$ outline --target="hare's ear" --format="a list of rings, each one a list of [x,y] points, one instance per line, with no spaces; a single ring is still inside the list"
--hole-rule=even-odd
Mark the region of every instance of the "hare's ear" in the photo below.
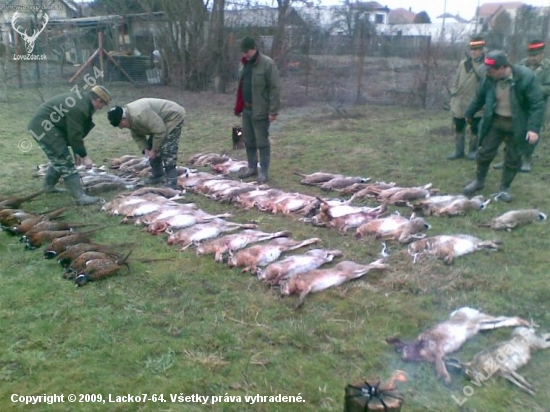
[[[398,338],[387,338],[386,341],[389,344],[393,346],[395,347],[393,348],[399,349],[403,348],[405,346],[405,342]]]

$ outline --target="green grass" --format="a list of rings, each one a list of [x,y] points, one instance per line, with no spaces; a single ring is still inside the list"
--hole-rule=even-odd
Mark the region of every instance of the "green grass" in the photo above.
[[[468,305],[495,315],[515,315],[534,320],[546,332],[550,324],[547,275],[549,238],[547,224],[534,224],[509,232],[493,232],[477,225],[512,208],[537,207],[548,214],[548,137],[545,132],[535,154],[534,173],[517,177],[511,189],[516,198],[511,205],[495,202],[485,211],[462,218],[431,218],[432,233],[467,233],[504,242],[502,251],[490,254],[482,252],[458,258],[453,266],[430,260],[413,265],[402,246],[391,244],[390,270],[308,297],[302,310],[294,311],[295,298],[283,299],[253,277],[214,262],[212,258],[167,246],[164,236],[153,237],[133,226],[119,224],[120,218],[107,216],[96,206],[69,209],[67,221],[84,221],[110,226],[93,236],[100,243],[135,242],[131,272],[78,288],[61,277],[62,270],[54,261],[44,260],[41,250],[25,251],[18,239],[0,232],[0,382],[0,410],[67,411],[342,411],[345,385],[363,378],[387,377],[396,369],[405,369],[410,382],[400,385],[406,397],[404,411],[548,411],[550,387],[545,379],[550,363],[550,353],[536,353],[531,363],[519,372],[539,389],[533,399],[502,379],[485,382],[460,408],[451,396],[462,399],[467,380],[455,374],[450,388],[443,385],[435,376],[433,365],[403,363],[384,339],[390,335],[412,340],[419,332],[444,319],[457,307]],[[453,148],[450,113],[405,108],[365,106],[346,108],[353,118],[338,118],[324,105],[286,109],[285,104],[272,130],[272,187],[322,196],[320,189],[301,185],[294,172],[334,172],[411,185],[431,183],[443,193],[457,193],[474,177],[474,162],[444,160]],[[232,115],[233,95],[190,94],[171,89],[136,89],[111,86],[117,104],[145,96],[170,98],[186,106],[187,116],[180,147],[180,164],[196,152],[224,152],[243,160],[245,151],[231,152],[230,127],[240,121]],[[38,190],[42,182],[31,177],[33,167],[47,160],[38,146],[23,154],[17,143],[26,136],[26,125],[41,99],[31,90],[11,90],[9,103],[2,103],[0,114],[0,157],[2,168],[0,195],[25,194]],[[187,198],[209,212],[233,211],[235,222],[258,221],[262,231],[291,230],[294,238],[322,237],[323,247],[344,249],[346,258],[365,264],[375,259],[381,247],[379,241],[342,236],[334,230],[313,227],[288,217],[241,211],[188,193]],[[104,110],[93,118],[97,126],[85,140],[91,157],[100,165],[107,158],[139,153],[129,134],[109,126]],[[57,393],[113,395],[164,394],[165,403],[64,403],[27,406],[9,401],[11,394],[36,395]],[[508,329],[481,334],[465,344],[455,356],[466,361],[483,348],[509,336]],[[169,395],[242,396],[243,402],[222,402],[212,405],[172,402]],[[72,204],[68,195],[44,195],[22,206],[29,211],[42,211]],[[244,395],[278,395],[302,395],[304,403],[244,403]],[[497,192],[500,173],[491,170],[484,194]],[[168,258],[168,262],[140,263],[139,258]],[[62,87],[45,93],[48,97],[66,90]]]

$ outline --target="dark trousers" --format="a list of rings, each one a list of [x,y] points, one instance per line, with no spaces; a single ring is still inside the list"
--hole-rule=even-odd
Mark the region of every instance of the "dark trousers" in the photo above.
[[[512,118],[507,118],[496,115],[493,118],[492,124],[489,131],[483,140],[481,146],[476,155],[476,159],[480,164],[489,165],[496,156],[500,145],[505,141],[506,145],[504,164],[507,169],[518,170],[521,165],[521,157],[519,153],[513,137],[513,122]]]
[[[252,150],[261,149],[270,146],[269,135],[269,122],[268,118],[256,120],[252,118],[252,109],[244,109],[242,113],[242,127],[243,137],[246,147]]]
[[[455,131],[459,133],[465,131],[467,123],[465,118],[453,118],[454,123],[455,127]],[[480,122],[481,121],[481,117],[473,117],[470,125],[470,129],[471,133],[473,136],[477,136]]]

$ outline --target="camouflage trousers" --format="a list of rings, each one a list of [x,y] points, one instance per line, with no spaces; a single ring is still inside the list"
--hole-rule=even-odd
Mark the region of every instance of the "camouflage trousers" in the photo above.
[[[177,166],[177,160],[179,144],[181,136],[182,128],[184,122],[183,121],[168,133],[168,135],[162,144],[158,156],[162,161],[165,171],[173,169]],[[148,140],[150,148],[152,139],[150,137]]]
[[[53,169],[57,171],[60,175],[60,177],[65,178],[70,175],[77,173],[74,163],[72,154],[67,146],[61,153],[54,150],[48,145],[42,142],[44,141],[35,139],[48,158]]]

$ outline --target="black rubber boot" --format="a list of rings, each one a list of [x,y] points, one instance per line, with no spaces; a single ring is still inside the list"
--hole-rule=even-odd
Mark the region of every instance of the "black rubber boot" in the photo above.
[[[476,179],[466,186],[463,190],[463,194],[467,196],[472,196],[476,192],[482,190],[484,187],[485,179],[490,165],[482,165],[477,163]]]
[[[501,186],[499,190],[499,192],[495,197],[495,199],[508,203],[512,201],[512,196],[509,192],[509,188],[507,187]]]
[[[454,160],[465,157],[464,151],[465,149],[465,133],[464,131],[462,132],[456,132],[455,135],[455,152],[447,157],[448,160]]]
[[[499,192],[496,196],[497,199],[508,203],[512,201],[512,197],[509,191],[511,184],[514,179],[516,174],[517,174],[517,170],[511,169],[505,167],[502,174],[501,183],[499,190]]]
[[[178,190],[177,179],[178,176],[176,168],[173,168],[166,171],[166,182],[165,186],[174,189]]]
[[[522,164],[520,170],[520,172],[525,173],[529,173],[531,172],[531,168],[532,154],[525,154],[522,159]]]
[[[474,135],[473,135],[470,137],[468,157],[467,155],[468,160],[475,160],[476,156],[477,148],[478,137]]]
[[[51,193],[57,193],[66,192],[65,189],[56,188],[55,186],[61,177],[61,173],[54,169],[53,165],[50,165],[46,173],[44,181],[42,190]]]
[[[246,169],[238,174],[239,178],[243,179],[255,176],[257,176],[258,172],[258,166],[257,168],[258,160],[257,148],[250,148],[247,146],[246,148],[248,165],[247,169]]]
[[[96,203],[100,200],[99,198],[86,195],[83,188],[81,184],[80,178],[78,174],[74,174],[67,176],[64,180],[68,190],[74,199],[75,205],[90,205]]]
[[[262,184],[267,182],[270,162],[270,146],[269,146],[259,149],[260,153],[260,170],[258,179],[258,183]]]
[[[162,163],[162,159],[158,156],[154,159],[149,161],[152,170],[151,172],[151,176],[143,180],[146,185],[153,185],[165,182],[165,178]]]

